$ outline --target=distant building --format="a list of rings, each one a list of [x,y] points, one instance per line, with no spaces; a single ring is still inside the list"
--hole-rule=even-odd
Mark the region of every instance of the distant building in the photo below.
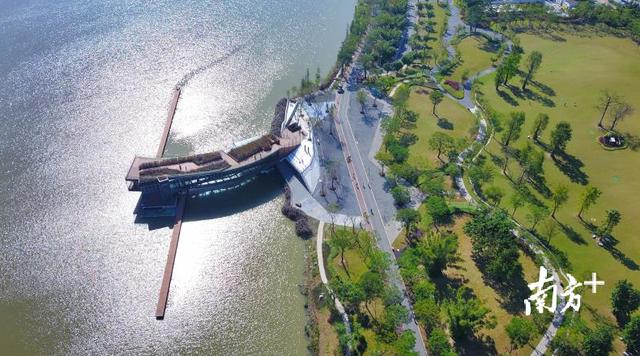
[[[507,5],[530,4],[536,3],[543,4],[552,9],[557,13],[561,14],[565,14],[578,3],[574,0],[496,0],[491,2],[499,13],[501,7]]]

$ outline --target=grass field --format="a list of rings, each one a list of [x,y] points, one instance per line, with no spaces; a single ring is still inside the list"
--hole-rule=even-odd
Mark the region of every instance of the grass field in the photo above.
[[[461,260],[454,266],[448,268],[445,273],[448,280],[455,280],[462,281],[464,285],[472,289],[475,295],[484,302],[496,318],[497,326],[493,329],[481,331],[481,334],[488,337],[493,341],[495,348],[498,354],[505,354],[510,350],[509,339],[505,332],[504,328],[515,315],[508,313],[501,305],[501,298],[496,292],[484,282],[482,273],[477,267],[471,256],[472,243],[469,237],[465,235],[463,230],[464,224],[470,219],[469,215],[461,218],[457,218],[452,229],[458,236],[459,246],[458,250]],[[522,253],[519,259],[523,267],[525,280],[531,281],[537,278],[538,268],[531,258]],[[517,350],[517,354],[524,355],[530,354],[532,349],[529,345]],[[477,353],[476,345],[467,345],[472,353],[474,349]],[[539,337],[535,337],[534,343],[537,343]]]
[[[324,307],[319,310],[318,316],[319,340],[318,346],[319,348],[319,355],[333,355],[340,350],[340,347],[337,333],[330,322],[330,311],[328,307]]]
[[[595,294],[583,291],[583,301],[611,318],[609,296],[615,281],[626,278],[640,288],[640,246],[636,221],[640,214],[640,205],[636,203],[640,189],[640,153],[630,150],[604,151],[596,141],[601,132],[596,126],[601,114],[596,107],[601,90],[608,89],[619,94],[636,107],[636,112],[617,126],[619,131],[640,135],[640,91],[637,86],[640,79],[640,48],[630,40],[611,37],[581,36],[559,32],[553,39],[528,34],[518,35],[526,54],[538,49],[543,55],[543,62],[535,78],[537,84],[530,85],[527,92],[503,88],[501,95],[493,88],[493,75],[486,78],[479,89],[492,108],[505,115],[513,111],[524,111],[527,117],[521,138],[510,146],[519,148],[524,145],[537,113],[548,113],[551,119],[549,127],[541,137],[543,142],[549,142],[549,132],[561,119],[570,122],[573,129],[573,138],[566,151],[574,161],[558,165],[547,155],[544,164],[546,184],[549,190],[562,183],[570,188],[569,202],[555,214],[567,228],[551,241],[553,245],[566,252],[572,265],[572,274],[581,282],[595,272],[607,283]],[[617,208],[622,214],[622,222],[613,230],[613,235],[619,242],[611,251],[598,246],[587,229],[577,217],[580,196],[587,183],[604,191],[596,206],[584,214],[585,219],[597,225],[602,223],[607,209]],[[500,186],[507,193],[501,204],[507,208],[510,195],[514,192],[512,183],[505,177],[497,174],[492,185]],[[502,155],[500,145],[493,141],[487,148],[491,154]],[[515,215],[517,220],[526,224],[527,208],[521,208]],[[509,171],[516,177],[521,172],[516,162],[510,162]],[[534,190],[530,189],[540,201],[551,207],[550,201]],[[513,79],[513,86],[519,88],[520,82]]]
[[[433,107],[429,97],[430,89],[414,87],[408,100],[407,105],[409,109],[418,113],[419,117],[416,128],[412,132],[418,136],[418,142],[410,147],[410,155],[409,162],[413,164],[418,164],[420,160],[426,160],[433,167],[437,167],[438,163],[435,152],[428,147],[428,142],[433,133],[438,131],[444,132],[455,138],[459,138],[466,137],[470,139],[473,138],[471,130],[475,127],[476,117],[466,109],[451,99],[447,97],[437,106],[436,111],[439,117],[434,116],[432,112]]]
[[[466,37],[455,46],[458,54],[461,58],[461,62],[450,76],[450,78],[458,82],[462,81],[463,74],[466,72],[469,77],[492,66],[493,61],[492,60],[496,55],[498,48],[490,43],[485,37],[478,35]]]

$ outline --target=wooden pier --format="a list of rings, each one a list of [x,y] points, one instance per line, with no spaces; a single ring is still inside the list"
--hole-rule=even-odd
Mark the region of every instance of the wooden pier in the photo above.
[[[169,292],[172,275],[177,251],[185,205],[186,197],[185,195],[180,195],[178,199],[178,203],[176,211],[176,219],[174,224],[166,263],[158,300],[155,317],[160,320],[164,318]]]
[[[160,159],[163,155],[165,150],[173,120],[181,93],[181,89],[178,85],[174,90],[173,96],[171,100],[167,118],[156,157]]]
[[[186,200],[186,195],[179,195],[176,210],[175,221],[172,232],[167,259],[164,272],[157,305],[155,315],[158,320],[164,319],[165,312],[169,294],[170,287],[180,235]],[[161,159],[164,154],[170,131],[182,89],[178,85],[174,90],[173,96],[169,108],[167,118],[158,149],[156,157]]]

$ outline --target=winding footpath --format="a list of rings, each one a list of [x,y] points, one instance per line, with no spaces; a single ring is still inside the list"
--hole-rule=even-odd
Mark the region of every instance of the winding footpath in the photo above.
[[[334,302],[336,309],[340,314],[346,329],[346,333],[349,334],[351,333],[351,328],[349,318],[342,304],[329,286],[327,277],[324,265],[323,248],[324,226],[325,222],[320,221],[318,228],[316,242],[317,259],[320,276],[321,280]],[[350,355],[350,351],[347,347],[344,352],[348,356]]]
[[[464,99],[457,99],[448,94],[445,94],[479,117],[479,131],[474,142],[484,143],[478,154],[490,143],[492,136],[485,141],[487,132],[487,122],[482,111],[476,104],[471,94],[471,81],[495,72],[495,67],[491,67],[474,74],[464,85]],[[564,317],[562,310],[566,301],[561,296],[559,305],[549,326],[532,352],[532,356],[540,356],[546,353],[562,322]],[[451,42],[458,28],[467,26],[461,18],[459,10],[452,0],[447,0],[451,15],[448,20],[447,30],[443,38],[450,59],[454,60],[456,56],[456,51]],[[517,228],[511,232],[523,242],[527,244],[534,253],[541,256],[545,267],[551,272],[560,295],[563,289],[561,284],[560,275],[567,279],[566,275],[561,269],[557,270],[548,258],[544,250],[540,248],[541,244],[535,244],[521,237]],[[461,195],[470,203],[477,203],[466,187],[462,176],[456,176],[455,181]],[[505,41],[504,36],[487,29],[476,29],[476,32],[494,40]],[[473,149],[473,143],[458,156],[458,165],[462,166]],[[435,68],[431,73],[431,77],[435,82],[435,75],[439,69]],[[524,226],[512,219],[519,229],[526,230]],[[513,45],[511,41],[506,41],[508,48],[510,52]],[[486,201],[481,200],[482,204],[489,205]],[[477,155],[470,160],[476,159]]]

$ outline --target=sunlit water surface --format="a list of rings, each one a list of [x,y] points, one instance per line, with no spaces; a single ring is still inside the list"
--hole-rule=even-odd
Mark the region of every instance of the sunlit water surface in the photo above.
[[[280,212],[282,181],[277,175],[264,176],[242,192],[188,202],[165,321],[156,321],[153,317],[169,242],[170,229],[160,224],[135,224],[133,212],[139,194],[126,191],[124,176],[134,155],[155,155],[173,85],[184,84],[167,154],[201,152],[224,147],[237,140],[267,131],[275,102],[310,68],[313,77],[317,66],[327,73],[353,13],[354,0],[108,1],[0,1],[0,347],[1,353],[77,354],[176,353],[300,355],[306,353],[304,302],[296,286],[303,281],[304,247]]]

